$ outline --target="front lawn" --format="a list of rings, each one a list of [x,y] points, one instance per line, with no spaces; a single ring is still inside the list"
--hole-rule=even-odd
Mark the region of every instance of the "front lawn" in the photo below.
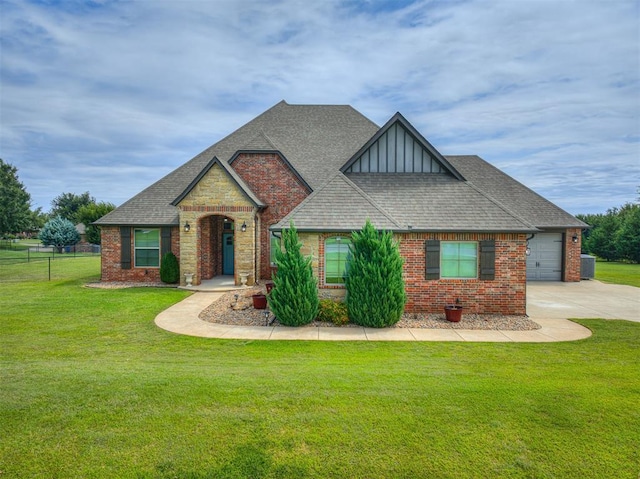
[[[640,264],[634,264],[614,262],[597,261],[595,267],[595,279],[608,283],[628,285],[638,287],[640,287]]]
[[[624,321],[580,320],[595,333],[585,341],[546,344],[321,342],[216,340],[177,336],[154,327],[154,315],[189,294],[175,289],[99,290],[80,285],[97,274],[81,269],[73,280],[0,284],[0,475],[4,478],[166,478],[281,478],[326,477],[346,478],[487,477],[637,478],[640,465],[638,446],[640,439],[640,324]]]

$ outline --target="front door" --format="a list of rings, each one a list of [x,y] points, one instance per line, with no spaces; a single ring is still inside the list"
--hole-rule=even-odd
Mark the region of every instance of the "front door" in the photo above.
[[[222,235],[223,245],[223,249],[222,253],[223,259],[223,275],[234,275],[234,235],[230,233],[225,233]]]

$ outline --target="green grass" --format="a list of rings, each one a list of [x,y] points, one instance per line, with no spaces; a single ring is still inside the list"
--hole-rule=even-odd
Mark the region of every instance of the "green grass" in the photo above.
[[[188,294],[174,289],[103,290],[83,288],[82,282],[96,278],[97,266],[91,269],[79,265],[75,280],[1,284],[0,291],[0,474],[4,478],[220,478],[301,478],[305,477],[394,478],[436,477],[441,478],[592,478],[609,477],[637,479],[640,468],[638,445],[640,438],[640,324],[623,321],[580,320],[595,332],[585,341],[545,344],[322,342],[213,340],[175,335],[158,329],[152,322],[157,313]]]
[[[640,287],[640,264],[633,264],[613,262],[598,261],[595,266],[595,279],[608,283],[628,285],[638,287]]]

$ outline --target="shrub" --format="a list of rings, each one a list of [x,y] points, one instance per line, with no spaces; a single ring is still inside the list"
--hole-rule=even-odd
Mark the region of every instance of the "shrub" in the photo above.
[[[403,313],[406,300],[406,295],[402,273],[403,260],[390,232],[378,232],[368,220],[361,231],[353,233],[347,275],[345,283],[347,291],[347,306],[349,319],[356,324],[367,327],[384,327],[392,325],[399,321]]]
[[[347,310],[347,305],[343,302],[336,301],[328,299],[319,300],[319,306],[317,320],[324,322],[330,322],[338,326],[341,326],[349,322]]]
[[[297,326],[310,323],[316,318],[318,309],[318,297],[316,281],[313,276],[310,257],[304,257],[300,250],[302,245],[299,241],[293,222],[291,222],[289,229],[283,230],[282,235],[284,251],[276,250],[276,263],[278,267],[277,273],[273,279],[274,287],[268,297],[269,306],[281,324],[288,326]]]
[[[177,259],[175,255],[171,252],[167,252],[161,259],[160,270],[160,278],[164,283],[173,284],[179,282],[179,264]]]
[[[58,216],[48,221],[41,230],[39,237],[41,241],[45,246],[49,245],[54,246],[61,252],[63,247],[77,244],[80,240],[80,235],[73,224],[68,220]]]

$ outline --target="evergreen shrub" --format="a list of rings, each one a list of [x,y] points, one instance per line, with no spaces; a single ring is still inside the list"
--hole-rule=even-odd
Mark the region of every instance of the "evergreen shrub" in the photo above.
[[[347,291],[346,301],[349,319],[354,323],[362,326],[382,328],[396,324],[403,314],[406,301],[406,295],[404,281],[402,275],[403,260],[390,232],[378,232],[368,219],[362,231],[352,233],[352,242],[350,248],[350,256],[345,284]]]
[[[161,281],[165,283],[172,284],[178,283],[179,279],[179,264],[176,256],[172,252],[168,252],[161,258],[160,271],[160,277]]]
[[[298,326],[310,323],[316,318],[319,304],[316,280],[313,275],[310,257],[304,257],[301,252],[301,245],[294,225],[292,221],[289,228],[282,231],[282,240],[284,251],[276,250],[276,257],[277,273],[273,279],[274,287],[268,297],[269,306],[280,323],[287,326]]]

